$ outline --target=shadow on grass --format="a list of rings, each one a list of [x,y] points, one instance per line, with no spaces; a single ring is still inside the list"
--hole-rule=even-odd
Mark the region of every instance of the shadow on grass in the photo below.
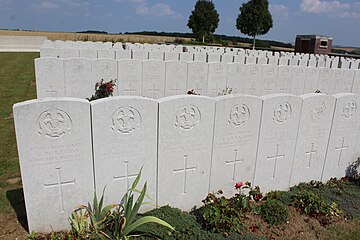
[[[17,218],[22,227],[28,232],[29,232],[27,220],[25,204],[23,190],[22,188],[18,188],[20,189],[16,189],[10,190],[6,192],[6,196],[10,203],[12,207],[15,211],[17,216]]]

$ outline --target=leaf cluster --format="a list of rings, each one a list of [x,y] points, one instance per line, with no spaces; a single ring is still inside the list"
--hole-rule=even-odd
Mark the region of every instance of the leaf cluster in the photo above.
[[[196,2],[194,9],[191,14],[189,18],[187,26],[191,29],[192,29],[193,33],[198,41],[202,41],[202,38],[206,38],[205,37],[209,38],[210,37],[212,33],[214,33],[218,26],[219,20],[219,14],[218,14],[212,1],[206,0],[200,0]]]
[[[236,26],[239,31],[244,34],[253,37],[266,34],[273,26],[273,22],[271,14],[269,11],[269,4],[268,0],[250,0],[250,1],[241,5],[240,9],[240,13],[237,18],[236,22]]]
[[[278,200],[270,199],[260,206],[260,214],[261,216],[268,224],[273,225],[279,225],[284,223],[288,220],[289,214],[288,207]]]

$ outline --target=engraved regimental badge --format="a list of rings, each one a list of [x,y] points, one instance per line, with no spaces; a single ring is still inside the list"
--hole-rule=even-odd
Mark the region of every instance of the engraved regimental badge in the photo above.
[[[61,110],[57,109],[52,109],[45,111],[39,116],[37,120],[38,130],[39,135],[45,136],[51,139],[61,138],[62,137],[66,134],[70,133],[71,131],[72,126],[72,122],[68,114]]]
[[[177,111],[175,122],[175,126],[180,128],[184,130],[189,130],[196,126],[200,122],[201,118],[201,115],[199,109],[193,105],[188,105],[181,108]]]
[[[118,132],[122,134],[129,134],[138,128],[141,124],[141,116],[139,112],[134,108],[127,106],[123,106],[115,111],[112,116],[112,124],[111,129]]]

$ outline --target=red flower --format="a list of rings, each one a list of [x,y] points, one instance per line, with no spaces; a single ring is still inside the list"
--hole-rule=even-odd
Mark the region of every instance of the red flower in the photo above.
[[[235,188],[238,189],[242,187],[243,185],[243,183],[242,182],[238,182],[235,184]]]

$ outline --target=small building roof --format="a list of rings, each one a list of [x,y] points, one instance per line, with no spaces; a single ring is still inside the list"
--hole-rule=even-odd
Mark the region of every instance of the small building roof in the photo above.
[[[310,39],[314,38],[318,39],[316,38],[325,38],[330,39],[332,40],[333,38],[328,36],[313,34],[309,34],[305,35],[296,35],[296,38],[310,38]]]

